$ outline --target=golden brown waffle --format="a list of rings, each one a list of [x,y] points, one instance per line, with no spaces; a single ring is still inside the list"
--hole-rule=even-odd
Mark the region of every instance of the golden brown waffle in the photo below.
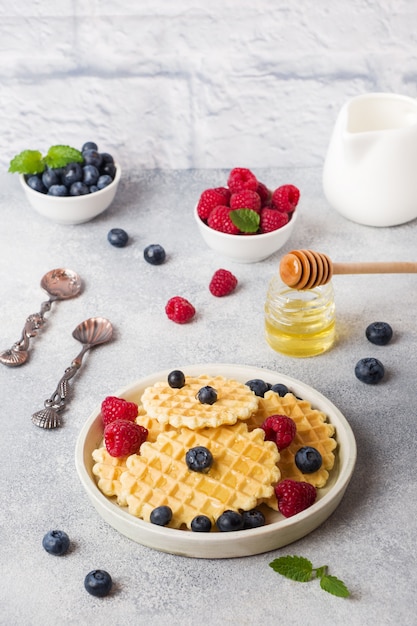
[[[168,423],[177,428],[184,426],[193,429],[219,426],[225,424],[233,424],[240,420],[247,420],[256,409],[257,411],[259,399],[248,386],[235,380],[224,378],[220,376],[213,377],[205,375],[196,377],[186,376],[184,387],[177,389],[171,388],[167,382],[160,381],[145,389],[141,399],[144,408],[148,415],[156,419],[162,424]],[[212,405],[200,403],[196,396],[199,390],[205,386],[212,386],[217,392],[217,401]]]
[[[155,418],[150,417],[146,412],[142,406],[138,406],[138,416],[136,419],[136,423],[145,427],[148,431],[147,441],[154,442],[159,434],[165,431],[173,429],[168,423],[162,424]]]
[[[325,413],[312,408],[309,402],[296,398],[291,392],[282,397],[273,391],[269,391],[260,400],[258,412],[247,422],[249,429],[259,427],[268,416],[276,414],[286,415],[294,420],[297,428],[296,436],[290,446],[280,452],[280,458],[278,464],[282,479],[290,479],[308,482],[318,488],[324,487],[328,479],[329,472],[333,467],[335,459],[334,451],[337,445],[334,435],[335,429],[327,420]],[[300,472],[295,463],[295,454],[302,446],[310,446],[315,448],[320,452],[323,461],[320,469],[313,473],[307,474]]]
[[[94,475],[98,478],[97,484],[99,488],[105,495],[110,497],[115,496],[119,498],[121,488],[120,479],[121,474],[126,471],[126,457],[112,457],[104,446],[94,450],[92,456],[95,463],[92,470]]]
[[[261,500],[267,499],[273,495],[273,485],[281,478],[277,465],[279,455],[275,443],[264,441],[263,429],[255,429],[250,432],[243,421],[233,425],[195,430],[184,428],[162,432],[154,443],[145,442],[141,447],[140,455],[131,455],[126,461],[127,469],[120,477],[122,502],[126,501],[130,513],[149,522],[153,508],[165,505],[171,508],[173,516],[169,526],[175,528],[190,527],[194,516],[206,515],[214,522],[226,510],[250,510]],[[213,465],[207,473],[197,472],[189,470],[185,461],[186,451],[196,446],[204,446],[210,450],[214,459]]]

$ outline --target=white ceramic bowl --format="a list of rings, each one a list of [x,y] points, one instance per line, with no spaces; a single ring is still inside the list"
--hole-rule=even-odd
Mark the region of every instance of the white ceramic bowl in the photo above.
[[[337,444],[335,464],[325,488],[319,489],[316,502],[308,509],[290,518],[286,518],[269,508],[265,509],[267,524],[262,527],[243,531],[199,533],[159,526],[136,518],[125,509],[117,505],[114,499],[108,498],[98,489],[92,470],[93,465],[92,451],[102,443],[103,429],[99,405],[88,418],[77,439],[75,454],[76,468],[83,487],[99,515],[120,533],[141,544],[164,552],[198,558],[227,558],[248,556],[274,550],[289,544],[312,532],[332,514],[339,504],[351,479],[356,460],[356,442],[349,424],[339,410],[324,396],[310,387],[283,374],[265,369],[227,364],[201,364],[180,368],[187,375],[197,376],[203,373],[210,375],[219,375],[245,382],[253,378],[260,378],[271,383],[284,383],[296,395],[310,402],[313,408],[323,411],[335,428]],[[160,380],[166,380],[169,370],[143,378],[112,394],[138,403],[145,388]]]
[[[106,210],[110,205],[114,199],[121,177],[121,167],[116,163],[116,174],[112,183],[106,187],[93,193],[79,196],[75,196],[59,197],[47,195],[34,190],[27,185],[24,175],[20,175],[20,181],[27,199],[32,207],[41,215],[54,222],[62,224],[79,224],[89,221]]]
[[[200,233],[208,246],[217,253],[231,260],[242,263],[250,263],[262,261],[281,249],[286,243],[290,237],[294,229],[298,215],[297,209],[293,212],[291,218],[287,224],[279,229],[265,234],[245,235],[233,235],[214,230],[205,224],[200,218],[195,207],[194,214]]]

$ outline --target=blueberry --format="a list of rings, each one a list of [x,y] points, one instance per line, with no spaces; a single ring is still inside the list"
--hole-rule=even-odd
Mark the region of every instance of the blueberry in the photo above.
[[[199,515],[194,517],[191,523],[191,530],[194,532],[210,532],[212,525],[210,518],[204,515]]]
[[[83,176],[82,165],[81,167],[80,163],[74,162],[75,163],[70,163],[64,168],[62,176],[62,183],[69,187],[74,183],[82,180]]]
[[[183,372],[179,370],[172,370],[168,375],[168,383],[171,388],[175,388],[179,389],[185,386],[185,376]]]
[[[213,464],[213,457],[211,452],[206,447],[202,446],[198,446],[189,449],[186,454],[185,458],[187,466],[191,471],[200,472],[207,472]]]
[[[98,147],[96,143],[94,142],[88,141],[90,142],[86,142],[82,147],[81,151],[82,153],[88,151],[86,150],[91,150],[98,151]]]
[[[124,229],[118,228],[112,228],[108,233],[107,238],[110,244],[116,247],[125,247],[128,241],[128,235]]]
[[[149,244],[144,250],[144,259],[149,263],[153,265],[159,265],[165,262],[166,255],[165,250],[161,245],[157,244]]]
[[[206,404],[213,405],[217,400],[217,391],[211,386],[207,385],[199,389],[197,393],[197,398],[201,404]]]
[[[49,189],[52,185],[59,185],[61,182],[59,173],[55,170],[50,168],[46,168],[42,174],[42,181],[45,186],[45,187]]]
[[[109,185],[113,182],[113,180],[108,174],[104,174],[99,177],[97,182],[97,186],[99,190],[103,189]]]
[[[322,457],[320,453],[316,448],[309,446],[304,446],[298,450],[295,456],[295,463],[299,470],[303,473],[312,473],[316,471],[321,468],[322,462]]]
[[[95,185],[90,185],[89,187],[90,193],[93,193],[98,191],[99,190],[97,186]]]
[[[355,374],[358,380],[367,384],[377,384],[383,379],[385,372],[383,364],[377,359],[372,357],[363,358],[358,361],[355,367]]]
[[[103,152],[101,153],[102,161],[102,165],[109,163],[114,163],[114,159],[112,155],[108,153]]]
[[[393,333],[392,327],[388,323],[384,322],[374,322],[366,327],[366,336],[369,341],[374,344],[379,346],[385,345],[392,339]]]
[[[68,188],[64,185],[59,184],[55,184],[50,186],[47,192],[47,194],[52,196],[61,197],[68,196]]]
[[[82,169],[82,178],[83,182],[91,188],[91,185],[96,185],[99,177],[99,170],[93,165],[85,165]]]
[[[52,530],[45,534],[42,541],[42,545],[45,550],[49,553],[54,555],[61,556],[65,554],[69,550],[70,541],[68,535],[64,531],[58,530]]]
[[[29,176],[26,181],[28,186],[34,190],[39,192],[42,193],[46,193],[47,189],[43,183],[41,177],[37,175],[32,175],[34,176]]]
[[[100,153],[96,150],[94,149],[88,149],[84,151],[83,150],[82,155],[84,159],[84,165],[93,165],[99,169],[102,163],[102,157]]]
[[[116,172],[116,167],[114,163],[106,163],[100,167],[100,174],[104,174],[109,175],[112,180],[115,178]]]
[[[284,397],[289,391],[288,387],[286,385],[277,383],[271,386],[271,391],[275,392],[276,393],[281,397]]]
[[[112,579],[109,573],[104,570],[99,569],[91,571],[87,574],[84,580],[84,586],[87,592],[96,597],[103,597],[108,595],[112,587]]]
[[[86,195],[90,193],[90,189],[89,188],[85,183],[81,181],[77,181],[77,182],[72,183],[69,190],[69,195],[71,196],[75,196]]]
[[[259,527],[264,526],[266,521],[265,517],[261,511],[257,509],[253,509],[248,511],[244,511],[242,515],[243,517],[243,528],[246,529]]]
[[[172,518],[172,512],[171,508],[165,505],[157,507],[153,509],[150,515],[150,522],[156,525],[162,526],[166,526],[170,522]]]
[[[230,510],[226,510],[217,520],[216,524],[219,531],[223,532],[236,531],[243,529],[244,524],[244,520],[242,515],[235,511]]]
[[[264,395],[271,387],[270,385],[261,379],[251,379],[245,383],[253,392],[256,395],[260,397],[264,397]]]

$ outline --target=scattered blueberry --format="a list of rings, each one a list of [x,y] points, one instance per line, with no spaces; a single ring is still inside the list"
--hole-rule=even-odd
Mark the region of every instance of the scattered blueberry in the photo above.
[[[83,177],[83,173],[82,166],[77,162],[73,162],[75,163],[70,163],[64,168],[62,176],[62,183],[70,188],[73,183],[81,181]]]
[[[104,174],[99,177],[99,178],[97,182],[97,186],[99,190],[100,190],[106,187],[112,183],[113,181],[112,177],[108,174]]]
[[[70,196],[75,196],[86,195],[90,193],[90,191],[89,187],[85,183],[81,181],[76,181],[78,182],[75,182],[70,186],[69,193]]]
[[[57,185],[61,184],[61,182],[59,174],[53,169],[48,168],[47,167],[42,174],[42,181],[45,187],[49,189],[52,185]]]
[[[179,389],[185,386],[185,376],[183,372],[179,370],[173,370],[168,374],[168,378],[167,378],[169,386],[172,388],[177,388]]]
[[[91,191],[91,186],[96,186],[98,179],[100,174],[98,169],[93,165],[85,165],[82,169],[82,179],[84,183],[90,187],[90,193]]]
[[[112,228],[108,233],[107,238],[110,244],[116,247],[125,247],[127,243],[128,239],[128,235],[124,229],[118,228]]]
[[[374,322],[369,325],[366,329],[366,336],[369,341],[374,344],[382,346],[387,344],[392,339],[393,333],[392,327],[388,323],[384,322]]]
[[[157,244],[150,244],[145,248],[144,253],[144,259],[149,263],[153,265],[159,265],[165,262],[166,255],[165,250],[161,245]]]
[[[363,358],[358,361],[355,367],[355,374],[358,380],[367,384],[377,384],[383,379],[385,372],[383,364],[377,359],[372,357]]]
[[[230,510],[226,510],[217,520],[216,524],[219,531],[226,532],[242,530],[244,525],[244,521],[243,516],[239,513],[235,511]]]
[[[322,462],[322,457],[320,453],[316,448],[309,446],[304,446],[298,450],[295,456],[295,463],[299,470],[303,473],[312,473],[316,471],[321,468]]]
[[[59,184],[55,184],[53,185],[52,185],[48,188],[47,195],[50,195],[58,197],[65,197],[69,195],[68,188],[64,185]]]
[[[156,525],[162,526],[166,526],[170,522],[172,518],[172,512],[171,508],[165,505],[157,507],[151,512],[150,517],[150,522]]]
[[[256,395],[260,397],[264,397],[264,395],[271,387],[272,386],[261,379],[251,379],[245,383],[253,392]]]
[[[280,397],[284,397],[289,391],[288,387],[284,384],[282,384],[278,383],[271,386],[271,391],[277,393]]]
[[[201,404],[206,404],[213,405],[217,400],[217,391],[211,386],[208,385],[201,387],[197,393],[197,398]]]
[[[264,515],[259,509],[253,509],[248,511],[244,511],[242,515],[243,517],[243,529],[247,529],[260,527],[265,525],[266,520]]]
[[[58,530],[52,530],[44,535],[42,542],[42,546],[48,553],[59,556],[64,555],[68,551],[70,543],[69,536],[64,531]]]
[[[188,450],[185,458],[187,466],[191,471],[200,472],[207,472],[213,464],[213,458],[212,454],[209,449],[203,446],[197,446]]]
[[[191,530],[194,532],[210,532],[212,525],[210,518],[204,515],[199,515],[194,517],[191,523]]]
[[[98,569],[92,571],[87,574],[84,580],[84,586],[87,592],[96,597],[102,597],[106,596],[110,593],[112,586],[112,579],[109,573],[104,570]]]
[[[36,191],[40,192],[41,193],[46,193],[47,189],[43,183],[41,178],[37,175],[32,175],[34,176],[29,176],[26,181],[29,187]]]

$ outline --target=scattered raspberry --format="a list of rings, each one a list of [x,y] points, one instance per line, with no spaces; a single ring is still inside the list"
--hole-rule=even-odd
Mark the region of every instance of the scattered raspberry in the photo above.
[[[296,424],[291,418],[285,415],[271,415],[265,420],[261,426],[265,433],[265,440],[276,442],[279,452],[280,451],[288,447],[294,439],[296,432]]]
[[[230,171],[227,183],[230,190],[232,194],[240,191],[244,189],[248,189],[256,192],[258,186],[258,182],[256,177],[249,169],[245,168],[235,168]]]
[[[223,269],[218,269],[214,274],[209,285],[209,289],[212,294],[217,297],[221,297],[230,294],[236,287],[238,283],[237,279],[230,271]]]
[[[277,230],[282,227],[288,223],[289,219],[288,213],[280,211],[266,207],[261,210],[260,217],[260,233],[266,233]]]
[[[195,309],[189,301],[182,297],[178,296],[174,296],[166,303],[165,311],[169,319],[179,324],[183,324],[188,322],[194,317],[195,313]]]
[[[317,493],[316,488],[312,485],[306,482],[298,482],[291,479],[284,479],[275,486],[275,494],[277,498],[279,511],[286,517],[290,517],[310,507],[315,501]]]
[[[104,438],[105,446],[109,454],[114,457],[120,457],[132,454],[137,454],[142,444],[146,439],[148,435],[148,429],[131,421],[123,419],[117,419],[104,427]]]
[[[230,200],[230,208],[234,210],[244,208],[251,209],[259,213],[261,208],[261,199],[257,192],[247,189],[232,194]]]
[[[239,234],[239,230],[233,223],[230,217],[230,208],[225,206],[216,206],[211,212],[209,216],[207,221],[207,225],[215,230],[225,233],[230,234]]]
[[[103,401],[101,405],[101,413],[104,426],[118,419],[128,420],[134,422],[138,414],[138,405],[133,402],[129,402],[124,399],[113,396],[108,396]]]
[[[208,189],[203,192],[200,197],[197,207],[197,212],[200,218],[205,221],[207,220],[210,213],[216,206],[221,205],[228,205],[229,201],[231,195],[230,190],[224,187],[220,187],[218,188]]]
[[[278,187],[272,194],[271,200],[273,207],[281,211],[290,213],[294,211],[298,203],[300,195],[300,191],[296,186],[289,184]]]
[[[262,206],[266,206],[270,204],[271,198],[271,192],[265,184],[261,182],[258,182],[258,186],[256,190],[257,194],[260,196]]]

